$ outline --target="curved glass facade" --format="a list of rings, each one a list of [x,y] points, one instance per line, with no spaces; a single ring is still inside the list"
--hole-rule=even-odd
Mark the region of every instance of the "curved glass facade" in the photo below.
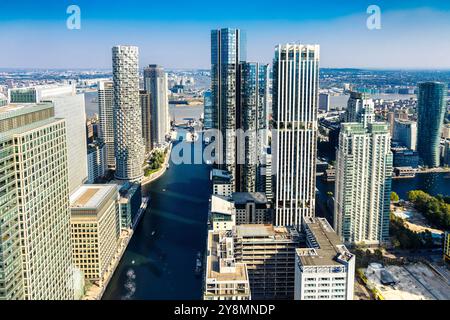
[[[430,167],[439,167],[439,149],[440,139],[444,116],[446,109],[447,84],[438,82],[425,82],[419,84],[418,105],[418,130],[417,149],[423,165]]]

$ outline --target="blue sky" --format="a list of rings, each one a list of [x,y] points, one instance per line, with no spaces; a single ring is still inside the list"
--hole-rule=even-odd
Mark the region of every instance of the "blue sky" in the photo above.
[[[111,64],[111,47],[116,44],[133,44],[139,46],[141,65],[157,63],[169,68],[209,68],[210,28],[235,27],[246,30],[247,36],[248,58],[253,61],[271,62],[275,44],[287,42],[316,43],[321,44],[321,66],[326,67],[404,68],[450,68],[450,1],[442,0],[345,0],[312,0],[208,1],[183,1],[93,0],[23,1],[0,0],[0,67],[73,68],[103,67],[108,69]],[[81,8],[81,30],[66,29],[66,8],[73,3]],[[381,30],[369,30],[366,26],[367,15],[366,10],[371,3],[381,7]]]

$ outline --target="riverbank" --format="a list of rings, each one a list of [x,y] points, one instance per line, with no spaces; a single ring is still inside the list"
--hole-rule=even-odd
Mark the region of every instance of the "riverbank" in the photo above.
[[[148,176],[143,178],[141,182],[141,185],[145,185],[150,183],[156,180],[162,176],[166,171],[167,170],[170,157],[172,148],[172,144],[171,142],[166,153],[164,161],[161,167],[158,171],[152,173]]]
[[[119,244],[118,249],[112,260],[110,265],[105,273],[103,278],[101,284],[91,284],[83,296],[82,300],[101,300],[102,297],[118,265],[122,258],[133,235],[133,229],[122,230],[119,240]]]

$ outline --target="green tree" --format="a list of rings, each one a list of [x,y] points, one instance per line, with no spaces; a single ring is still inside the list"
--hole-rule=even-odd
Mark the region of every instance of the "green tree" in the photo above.
[[[399,201],[400,200],[398,194],[395,192],[391,192],[391,197],[390,195],[391,202],[394,202],[395,203]]]

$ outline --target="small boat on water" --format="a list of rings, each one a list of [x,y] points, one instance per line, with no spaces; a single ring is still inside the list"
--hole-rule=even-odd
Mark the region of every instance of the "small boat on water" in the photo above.
[[[195,273],[197,276],[201,275],[202,269],[201,252],[198,252],[197,255],[195,270]]]

